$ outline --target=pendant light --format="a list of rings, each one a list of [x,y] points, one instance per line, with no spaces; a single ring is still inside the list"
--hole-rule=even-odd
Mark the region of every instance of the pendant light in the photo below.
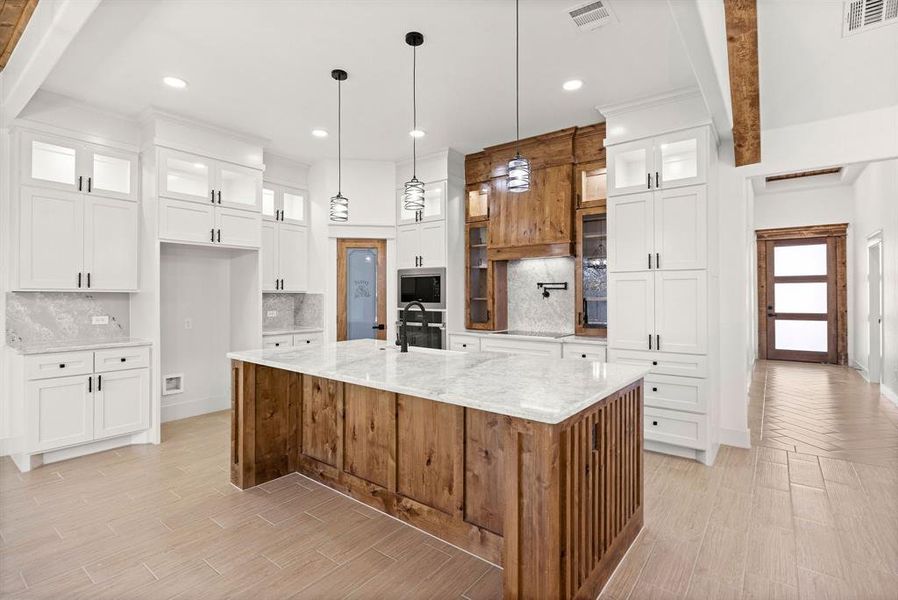
[[[418,131],[416,117],[416,48],[424,43],[424,38],[421,33],[412,31],[406,34],[405,39],[406,43],[413,48],[413,126],[412,131],[413,153],[413,174],[411,179],[404,184],[404,191],[403,200],[405,210],[415,212],[424,209],[424,183],[416,178],[416,132]]]
[[[519,106],[519,0],[515,0],[515,55],[516,99],[516,154],[507,164],[507,188],[509,192],[525,192],[530,190],[530,182],[531,166],[529,160],[521,156],[520,151]]]
[[[346,222],[348,219],[348,206],[349,202],[348,198],[344,197],[341,192],[342,176],[342,160],[341,111],[342,107],[341,88],[342,82],[348,78],[347,71],[340,69],[334,69],[331,73],[332,78],[337,81],[338,87],[338,191],[336,195],[330,198],[330,205],[329,216],[331,221],[340,222]]]

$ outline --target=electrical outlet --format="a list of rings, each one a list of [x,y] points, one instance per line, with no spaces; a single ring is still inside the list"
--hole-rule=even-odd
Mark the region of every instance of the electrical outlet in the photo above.
[[[189,330],[192,329],[192,321],[189,317],[184,320],[184,325],[185,329]]]
[[[268,311],[267,312],[267,318],[273,318],[277,316],[277,311],[275,310],[270,310]]]
[[[102,315],[100,316],[92,316],[92,325],[106,325],[109,323],[109,319],[108,315]]]

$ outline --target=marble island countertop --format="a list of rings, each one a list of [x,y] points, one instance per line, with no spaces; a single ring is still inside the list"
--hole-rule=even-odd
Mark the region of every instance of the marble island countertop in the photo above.
[[[559,423],[643,377],[649,370],[636,366],[487,352],[471,353],[415,348],[404,354],[392,343],[373,340],[355,340],[308,348],[278,348],[228,353],[228,358],[433,400],[549,424]]]
[[[105,340],[82,340],[35,342],[11,347],[17,352],[24,355],[40,354],[62,352],[84,351],[114,348],[141,346],[147,346],[152,344],[151,340],[138,338],[118,338]]]

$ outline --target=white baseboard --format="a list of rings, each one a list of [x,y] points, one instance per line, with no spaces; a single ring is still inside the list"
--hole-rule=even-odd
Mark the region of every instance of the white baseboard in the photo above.
[[[738,430],[720,428],[718,432],[720,444],[742,448],[751,448],[751,441],[750,429]]]
[[[880,384],[880,390],[881,394],[898,406],[898,394],[893,390],[884,384]]]
[[[168,404],[163,404],[161,408],[161,422],[165,422],[182,419],[218,411],[226,410],[230,408],[230,398],[226,397],[208,398]]]

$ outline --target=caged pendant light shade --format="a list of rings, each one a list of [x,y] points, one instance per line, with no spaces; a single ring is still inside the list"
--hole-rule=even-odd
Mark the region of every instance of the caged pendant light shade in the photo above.
[[[416,178],[416,136],[412,135],[413,151],[413,174],[411,179],[404,184],[403,203],[405,210],[414,212],[423,210],[425,204],[424,183]],[[412,47],[413,53],[413,131],[418,131],[416,118],[417,114],[416,97],[416,48],[424,43],[424,38],[421,33],[413,31],[406,34],[405,39],[406,43]]]
[[[520,154],[519,103],[519,0],[515,0],[515,57],[516,135],[517,146],[515,156],[507,164],[507,188],[509,192],[525,192],[530,190],[531,162]]]
[[[341,88],[342,82],[348,78],[347,72],[341,69],[334,69],[331,73],[332,78],[337,81],[338,87],[338,191],[336,195],[330,198],[330,204],[329,217],[331,221],[338,222],[345,222],[348,220],[349,208],[349,200],[341,193],[342,177],[342,143],[341,120],[341,111],[342,107]]]

